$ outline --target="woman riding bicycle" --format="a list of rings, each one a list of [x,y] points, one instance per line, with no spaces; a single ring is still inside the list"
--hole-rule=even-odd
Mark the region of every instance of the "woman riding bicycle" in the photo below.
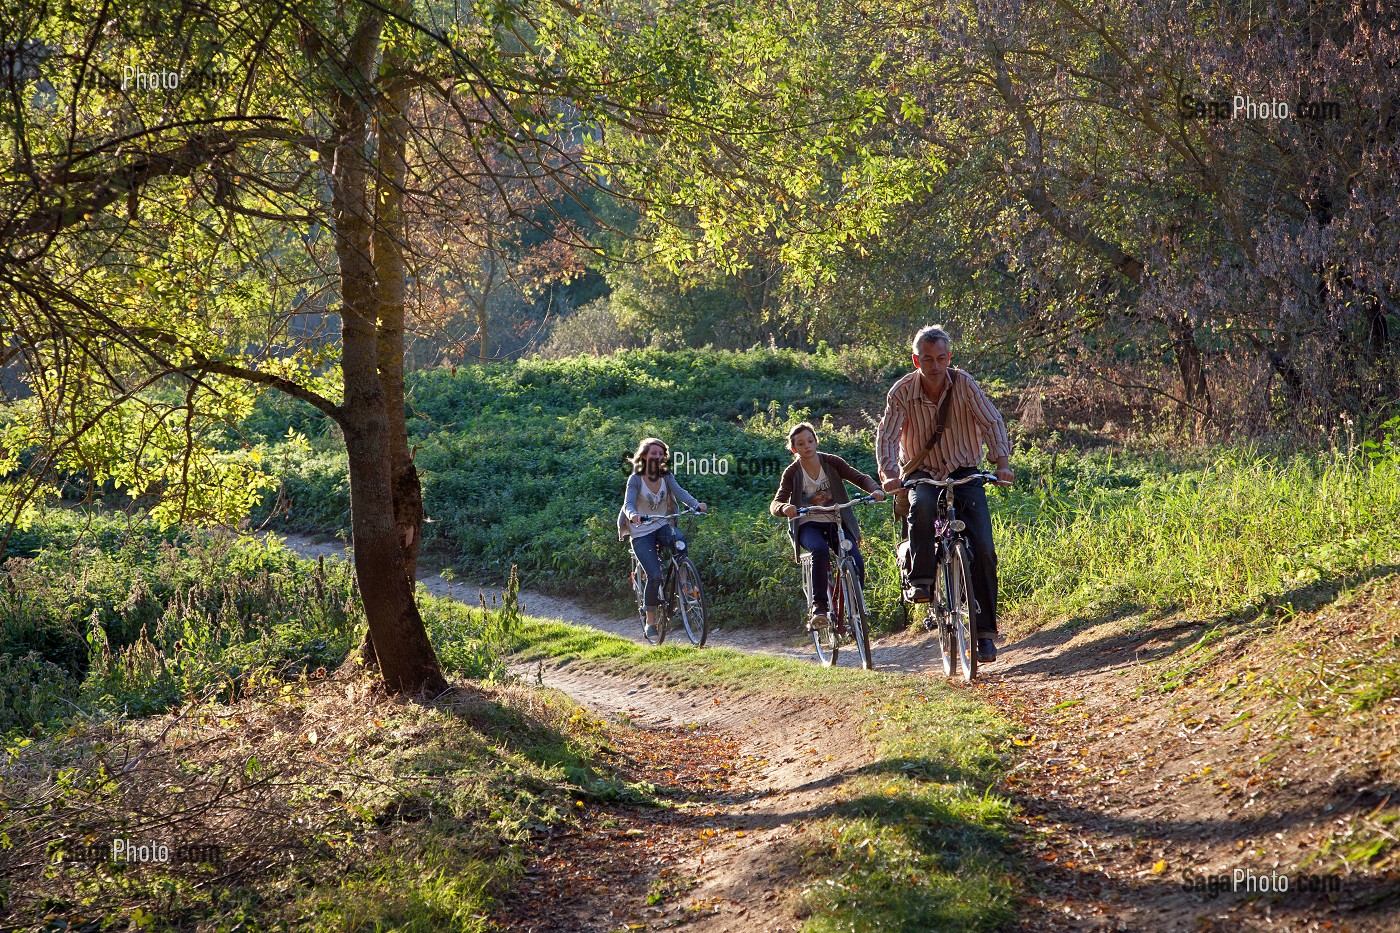
[[[839,456],[818,452],[818,440],[813,424],[802,422],[791,429],[788,435],[788,447],[795,459],[785,471],[770,507],[772,515],[789,518],[788,534],[793,544],[795,558],[804,547],[812,554],[813,573],[812,602],[808,624],[809,630],[828,625],[828,580],[835,523],[839,521],[844,525],[847,535],[855,544],[853,555],[863,587],[864,583],[864,563],[859,547],[860,538],[858,524],[852,509],[798,516],[801,507],[843,504],[849,502],[844,483],[848,481],[869,493],[877,502],[886,498],[876,479],[850,466]]]
[[[649,437],[642,440],[631,460],[633,470],[626,487],[623,505],[618,516],[619,537],[630,537],[632,550],[645,571],[647,579],[645,591],[645,631],[648,638],[656,638],[655,613],[659,603],[660,588],[663,572],[657,545],[673,545],[683,537],[675,520],[648,519],[649,516],[671,515],[677,511],[677,500],[700,512],[707,511],[707,504],[698,501],[675,480],[668,468],[669,448],[659,438]]]

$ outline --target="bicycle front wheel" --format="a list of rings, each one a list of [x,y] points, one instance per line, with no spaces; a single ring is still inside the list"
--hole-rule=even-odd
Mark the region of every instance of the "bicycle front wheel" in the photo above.
[[[841,569],[844,597],[846,626],[855,641],[862,669],[873,670],[873,662],[869,640],[869,629],[868,616],[858,575],[853,562],[845,561]]]
[[[953,604],[951,577],[948,569],[951,562],[950,553],[941,547],[935,566],[935,579],[925,627],[936,633],[945,677],[953,677],[958,671],[956,643],[949,607]]]
[[[970,567],[965,541],[955,540],[948,554],[949,588],[950,600],[949,615],[964,680],[970,683],[975,678],[977,670],[977,660],[969,591]]]
[[[705,644],[708,634],[708,611],[697,568],[689,557],[682,557],[676,563],[675,575],[678,609],[683,626],[692,645],[699,648]]]
[[[828,596],[828,625],[811,630],[811,635],[821,666],[830,667],[836,664],[841,640],[840,636],[845,608],[839,573],[833,573],[829,575]]]

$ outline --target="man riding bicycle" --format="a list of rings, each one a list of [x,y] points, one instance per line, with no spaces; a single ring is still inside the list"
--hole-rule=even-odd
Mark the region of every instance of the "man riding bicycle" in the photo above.
[[[960,478],[978,471],[984,442],[990,459],[996,461],[998,481],[1009,484],[1015,479],[1009,466],[1010,442],[1002,416],[969,374],[951,366],[951,337],[939,326],[922,328],[914,338],[912,360],[916,370],[898,380],[889,392],[876,437],[876,458],[884,490],[897,493],[908,479]],[[996,660],[997,561],[985,491],[980,483],[971,482],[953,488],[954,502],[972,550],[972,590],[979,662]],[[912,567],[908,581],[913,602],[928,602],[934,577],[936,552],[931,545],[939,488],[920,484],[908,494],[909,540]]]

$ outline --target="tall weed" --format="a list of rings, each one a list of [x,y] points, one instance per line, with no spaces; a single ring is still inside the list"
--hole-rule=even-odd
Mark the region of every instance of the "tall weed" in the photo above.
[[[1190,468],[1146,458],[1071,457],[1051,471],[1048,456],[1029,450],[1018,457],[1030,482],[995,510],[1003,594],[1011,610],[1051,617],[1125,603],[1146,608],[1182,607],[1213,612],[1232,611],[1327,580],[1393,567],[1400,555],[1400,459],[1365,460],[1338,454],[1271,455],[1246,448],[1219,451],[1202,465]]]

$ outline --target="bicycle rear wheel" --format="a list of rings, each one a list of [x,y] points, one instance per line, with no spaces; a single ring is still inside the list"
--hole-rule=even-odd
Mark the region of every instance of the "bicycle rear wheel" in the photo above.
[[[811,635],[821,666],[831,667],[835,665],[839,654],[840,640],[839,630],[844,619],[844,606],[839,573],[831,573],[829,577],[828,594],[828,625],[812,630]]]
[[[869,638],[868,616],[858,575],[853,561],[843,561],[841,567],[842,587],[844,595],[845,617],[846,627],[854,639],[862,668],[868,670],[874,669]]]
[[[699,578],[698,571],[690,557],[683,557],[676,561],[675,577],[677,594],[677,603],[683,626],[692,645],[700,648],[705,644],[708,633],[708,615],[707,606]]]
[[[963,678],[967,682],[972,682],[977,672],[977,658],[968,584],[970,579],[969,564],[965,541],[954,540],[948,556],[949,563],[950,595],[949,616],[954,635]]]

